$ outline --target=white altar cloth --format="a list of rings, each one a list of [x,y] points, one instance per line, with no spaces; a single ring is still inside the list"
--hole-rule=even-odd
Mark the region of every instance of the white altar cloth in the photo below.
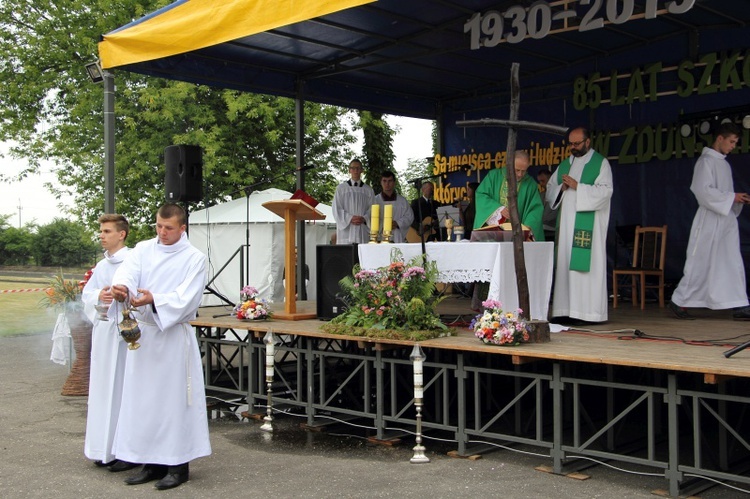
[[[439,275],[438,282],[463,282],[482,281],[491,283],[488,298],[499,300],[505,310],[514,311],[518,308],[518,295],[514,263],[512,242],[429,242],[425,245],[428,260],[437,262]],[[524,251],[529,287],[531,314],[532,319],[547,320],[548,309],[552,282],[554,246],[553,242],[524,242]],[[391,260],[391,250],[396,247],[402,252],[405,262],[421,254],[421,243],[405,243],[403,244],[358,244],[360,268],[372,270],[389,264]]]

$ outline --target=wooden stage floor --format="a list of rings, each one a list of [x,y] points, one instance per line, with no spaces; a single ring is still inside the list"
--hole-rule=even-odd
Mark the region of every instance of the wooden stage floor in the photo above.
[[[450,295],[438,306],[441,316],[457,319],[457,336],[436,339],[422,342],[422,347],[429,348],[481,352],[513,356],[513,363],[520,364],[545,359],[596,364],[626,366],[703,374],[705,383],[716,383],[723,377],[735,377],[750,378],[750,347],[726,359],[723,353],[733,347],[750,340],[750,322],[732,320],[731,311],[691,310],[697,320],[687,321],[675,319],[666,308],[659,308],[657,304],[647,304],[645,311],[624,302],[616,309],[609,308],[609,322],[552,334],[550,343],[524,345],[516,347],[501,347],[481,344],[466,327],[475,313],[470,310],[470,300],[459,295]],[[270,330],[276,333],[320,337],[332,337],[319,331],[323,322],[317,319],[297,321],[241,322],[232,317],[212,317],[228,311],[220,307],[202,308],[198,317],[192,324],[199,326],[254,330],[258,336]],[[337,337],[368,343],[393,344],[412,344],[408,342],[390,340],[372,340],[356,337]],[[298,302],[298,311],[315,310],[315,302]]]
[[[723,354],[732,347],[750,341],[750,322],[733,322],[730,311],[694,310],[696,320],[682,321],[672,317],[668,310],[649,303],[644,311],[629,304],[610,310],[609,322],[552,334],[550,342],[507,347],[482,344],[467,327],[473,316],[469,299],[450,294],[438,307],[443,319],[455,319],[457,335],[420,342],[428,359],[424,363],[425,401],[421,424],[429,431],[445,431],[456,443],[456,456],[473,456],[493,442],[527,445],[550,458],[553,473],[566,474],[590,465],[590,460],[609,460],[647,467],[664,476],[673,498],[704,489],[704,479],[750,484],[746,463],[750,461],[750,446],[741,435],[747,435],[748,383],[750,376],[750,347],[727,359]],[[322,333],[320,320],[240,322],[221,307],[202,309],[194,322],[205,356],[206,386],[218,393],[240,397],[249,405],[263,407],[267,400],[304,411],[309,427],[328,424],[328,418],[352,419],[372,430],[375,440],[389,439],[393,430],[416,426],[411,388],[412,366],[408,359],[413,342]],[[269,382],[264,376],[264,336],[270,331],[276,334],[277,357],[284,365],[275,365]],[[298,302],[297,312],[316,311],[315,302]],[[273,394],[266,389],[274,383]]]

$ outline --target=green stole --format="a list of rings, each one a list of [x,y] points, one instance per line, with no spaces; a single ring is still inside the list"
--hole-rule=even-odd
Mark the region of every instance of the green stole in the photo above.
[[[595,219],[595,211],[577,211],[574,223],[574,231],[569,269],[584,272],[590,272],[591,254],[591,248],[593,237],[593,231]],[[601,167],[604,157],[594,150],[592,157],[584,166],[579,183],[593,185],[600,173]],[[557,171],[557,180],[559,185],[562,185],[562,176],[568,174],[572,165],[569,158],[566,158],[560,165]]]
[[[503,176],[499,194],[499,198],[501,206],[508,207],[508,188],[507,173],[510,171],[506,168],[505,174]],[[520,190],[520,183],[528,177],[525,175],[519,180],[517,180],[517,192],[521,191]],[[515,169],[511,172],[515,175]]]

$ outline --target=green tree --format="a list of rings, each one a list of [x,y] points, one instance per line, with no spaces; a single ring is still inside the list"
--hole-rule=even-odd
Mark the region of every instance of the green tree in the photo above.
[[[31,231],[35,226],[33,225],[28,225],[22,228],[17,228],[13,227],[8,223],[12,215],[0,215],[0,265],[23,265],[29,263],[34,235]]]
[[[376,195],[381,191],[380,180],[382,172],[389,170],[393,171],[393,166],[395,157],[392,148],[393,140],[396,130],[392,129],[384,119],[382,113],[374,113],[367,111],[359,111],[359,125],[363,131],[364,139],[362,160],[365,164],[365,180],[374,188]]]
[[[408,159],[407,167],[401,176],[403,184],[405,187],[403,195],[410,200],[416,199],[420,194],[412,183],[407,180],[424,178],[432,175],[432,165],[427,158]],[[429,179],[434,182],[436,179]]]
[[[92,263],[98,250],[97,246],[91,239],[91,234],[83,225],[60,218],[55,218],[50,224],[40,226],[34,239],[32,252],[38,264],[42,266],[76,266]]]
[[[52,193],[72,195],[76,204],[71,213],[93,227],[104,208],[102,86],[91,84],[83,65],[96,58],[98,36],[169,3],[163,0],[125,0],[113,3],[100,0],[6,0],[0,4],[0,128],[0,141],[15,141],[10,154],[28,159],[30,167],[19,176],[33,174],[44,159],[54,162],[58,180]],[[164,147],[173,144],[191,144],[203,147],[204,200],[191,207],[191,211],[239,196],[242,187],[256,185],[257,190],[273,186],[293,191],[295,158],[294,101],[148,77],[115,70],[116,86],[116,210],[126,215],[134,226],[132,244],[142,237],[150,237],[155,210],[164,200]],[[353,141],[346,109],[309,103],[305,104],[305,163],[317,165],[316,175],[308,175],[307,191],[322,202],[330,202],[336,182],[334,173],[344,165]]]
[[[20,228],[11,227],[0,232],[0,264],[5,265],[26,265],[30,263],[30,256],[32,251],[34,236],[27,228]]]

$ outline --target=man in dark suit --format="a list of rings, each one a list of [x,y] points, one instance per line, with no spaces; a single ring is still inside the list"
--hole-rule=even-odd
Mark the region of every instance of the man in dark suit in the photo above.
[[[411,206],[414,213],[414,220],[412,226],[420,236],[427,235],[425,241],[441,240],[439,222],[437,211],[439,204],[433,198],[434,185],[429,181],[422,184],[420,197],[412,201]],[[430,217],[429,224],[426,219]]]

